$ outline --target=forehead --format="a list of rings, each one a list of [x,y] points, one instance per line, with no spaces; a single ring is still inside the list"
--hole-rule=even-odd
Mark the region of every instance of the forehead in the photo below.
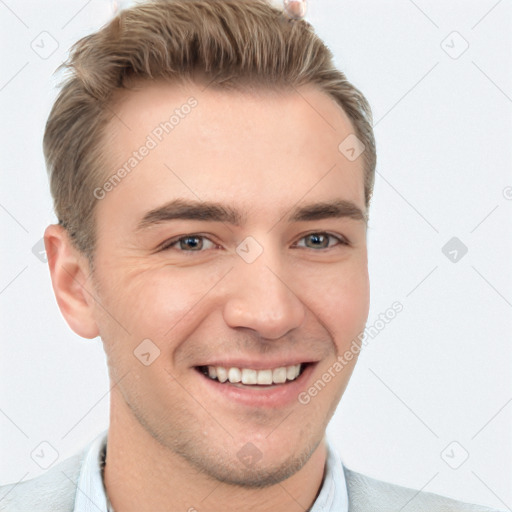
[[[313,86],[290,89],[262,89],[247,91],[220,90],[194,83],[174,85],[160,81],[136,85],[136,90],[123,92],[112,107],[115,114],[108,127],[105,146],[110,162],[106,177],[116,174],[119,169],[124,168],[123,176],[100,203],[99,209],[122,209],[140,213],[175,198],[226,201],[239,205],[241,210],[250,211],[252,207],[263,208],[268,212],[294,205],[303,198],[310,200],[338,198],[350,200],[364,209],[363,157],[351,162],[337,148],[354,130],[349,118],[331,97]]]

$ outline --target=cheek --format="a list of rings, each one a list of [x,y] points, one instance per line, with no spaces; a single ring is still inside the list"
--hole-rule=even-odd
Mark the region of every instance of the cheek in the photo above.
[[[359,330],[362,329],[367,320],[369,309],[369,281],[366,269],[362,270],[345,277],[339,284],[340,289],[337,314],[342,316],[347,325],[352,325]]]
[[[369,280],[366,266],[363,259],[361,262],[351,265],[336,265],[314,273],[303,273],[306,277],[297,276],[295,280],[303,291],[302,296],[304,301],[312,312],[329,330],[338,345],[349,344],[351,339],[359,334],[363,330],[366,323],[369,311]]]
[[[101,338],[115,347],[119,346],[121,350],[131,352],[145,339],[153,340],[161,351],[172,349],[184,338],[189,330],[193,330],[197,323],[197,312],[201,309],[202,301],[209,290],[219,281],[223,274],[222,269],[213,269],[209,272],[195,272],[190,269],[172,269],[168,266],[131,273],[127,271],[110,276],[104,282],[103,289],[107,292],[101,296],[98,311]],[[118,343],[122,339],[122,344]]]

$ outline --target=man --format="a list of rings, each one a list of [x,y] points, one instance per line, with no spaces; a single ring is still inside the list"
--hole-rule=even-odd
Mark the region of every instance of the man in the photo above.
[[[103,511],[306,511],[490,510],[367,478],[346,468],[325,438],[325,430],[354,370],[369,309],[366,231],[376,161],[370,109],[363,95],[333,66],[330,53],[301,17],[289,16],[260,0],[158,0],[121,12],[108,26],[76,43],[67,66],[72,70],[51,112],[43,141],[58,224],[47,227],[45,242],[55,295],[67,323],[83,338],[102,337],[112,386],[110,428],[86,449],[37,478],[5,490],[0,510]]]

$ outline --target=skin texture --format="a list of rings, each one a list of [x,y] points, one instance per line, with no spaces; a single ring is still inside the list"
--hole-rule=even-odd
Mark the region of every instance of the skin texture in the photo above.
[[[347,116],[328,96],[311,86],[295,90],[239,92],[220,91],[193,84],[180,86],[155,81],[119,96],[105,146],[112,164],[107,177],[122,165],[162,121],[193,96],[198,103],[125,178],[96,204],[97,243],[94,275],[90,274],[85,258],[74,250],[61,226],[48,226],[45,239],[53,285],[60,309],[73,330],[86,339],[101,335],[113,384],[105,483],[115,510],[200,510],[303,511],[312,505],[321,487],[326,454],[324,436],[326,427],[348,383],[358,357],[352,358],[308,404],[301,404],[296,397],[283,403],[242,403],[217,388],[194,368],[211,362],[239,360],[262,363],[290,361],[315,362],[309,376],[296,391],[305,391],[324,374],[364,328],[370,306],[365,221],[347,217],[288,222],[291,209],[307,204],[340,199],[352,202],[365,213],[362,158],[351,162],[340,153],[337,146],[354,130]],[[136,226],[145,213],[175,198],[218,202],[240,210],[244,217],[241,225],[201,220],[170,220],[137,232]],[[133,354],[143,339],[150,339],[161,353],[147,367]],[[245,262],[236,249],[250,235],[263,251],[252,263]],[[206,237],[194,240],[200,251],[182,242],[160,251],[163,242],[194,234]],[[327,248],[306,235],[327,233],[349,242],[345,245],[330,237]],[[258,461],[248,466],[239,453],[255,447]]]

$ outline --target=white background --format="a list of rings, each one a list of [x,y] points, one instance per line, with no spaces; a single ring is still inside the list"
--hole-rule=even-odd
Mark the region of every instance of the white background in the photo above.
[[[367,344],[329,430],[347,467],[384,480],[506,510],[512,510],[512,271],[512,4],[509,0],[451,1],[401,0],[311,0],[307,17],[335,54],[336,63],[367,96],[374,111],[378,156],[377,176],[368,232],[372,302],[368,326],[397,299],[405,309]],[[44,472],[29,455],[44,440],[58,451],[59,461],[74,453],[108,425],[109,382],[100,340],[82,340],[67,327],[56,305],[47,268],[32,252],[46,225],[54,221],[41,147],[44,124],[57,92],[52,75],[74,41],[106,23],[112,15],[111,2],[95,0],[28,2],[8,0],[0,1],[0,88],[2,160],[0,198],[1,247],[0,294],[2,356],[0,360],[0,484],[29,479]],[[444,255],[441,248],[456,236],[469,250],[456,264]],[[45,36],[47,49],[58,43],[55,53],[43,59],[31,48]],[[456,466],[466,453],[470,456],[458,469],[451,469],[442,456]]]

